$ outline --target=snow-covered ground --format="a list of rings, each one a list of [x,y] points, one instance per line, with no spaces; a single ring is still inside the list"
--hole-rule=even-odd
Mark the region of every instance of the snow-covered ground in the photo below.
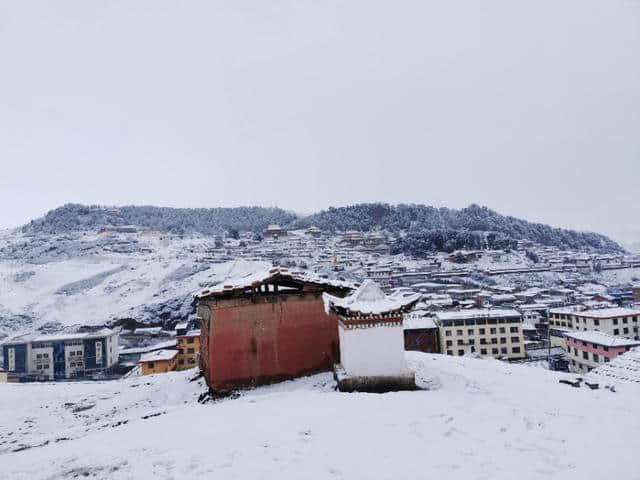
[[[0,464],[3,478],[28,479],[102,478],[106,479],[273,478],[290,479],[313,478],[380,479],[421,478],[473,479],[557,479],[640,478],[637,455],[640,444],[640,411],[637,407],[640,389],[637,385],[621,385],[615,393],[605,389],[574,388],[557,382],[565,376],[542,369],[502,363],[494,360],[411,353],[407,353],[410,366],[416,370],[418,380],[427,390],[381,394],[344,394],[333,391],[334,381],[328,373],[244,392],[240,397],[202,405],[195,401],[204,386],[188,381],[193,372],[176,373],[107,383],[14,385],[0,383]],[[22,445],[37,445],[49,440],[47,445],[11,452]]]

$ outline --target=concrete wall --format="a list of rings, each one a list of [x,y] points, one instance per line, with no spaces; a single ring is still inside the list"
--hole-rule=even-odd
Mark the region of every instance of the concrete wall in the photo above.
[[[262,384],[322,371],[329,371],[338,357],[338,342],[337,319],[325,313],[320,293],[259,295],[253,299],[249,298],[213,299],[199,304],[198,313],[202,319],[201,330],[201,365],[210,387],[217,392],[236,388]]]
[[[404,332],[401,324],[392,326],[380,326],[365,328],[346,328],[340,325],[339,330],[340,349],[341,353],[340,362],[348,376],[387,376],[400,375],[409,372],[404,355]]]

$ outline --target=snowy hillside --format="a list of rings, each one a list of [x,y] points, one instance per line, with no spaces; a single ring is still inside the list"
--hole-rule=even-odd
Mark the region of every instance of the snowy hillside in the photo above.
[[[203,287],[220,282],[229,275],[234,275],[264,267],[267,263],[241,261],[213,264],[198,261],[207,247],[207,240],[202,237],[189,237],[129,236],[125,235],[103,236],[93,233],[27,236],[6,233],[0,240],[0,335],[32,330],[44,326],[46,330],[57,330],[63,327],[86,325],[102,325],[112,320],[133,318],[140,322],[155,323],[185,320],[191,314],[192,293]]]
[[[333,391],[334,381],[328,373],[245,392],[239,397],[202,405],[195,401],[203,386],[189,381],[192,371],[98,384],[0,384],[0,445],[3,476],[19,479],[61,479],[87,477],[105,479],[210,478],[304,478],[387,479],[410,478],[489,479],[574,479],[608,478],[613,470],[618,478],[639,478],[637,459],[640,414],[635,404],[640,393],[637,385],[623,385],[614,393],[606,389],[574,388],[557,382],[563,375],[532,367],[505,364],[494,360],[409,353],[409,363],[417,372],[417,378],[426,391],[381,394],[344,394]]]

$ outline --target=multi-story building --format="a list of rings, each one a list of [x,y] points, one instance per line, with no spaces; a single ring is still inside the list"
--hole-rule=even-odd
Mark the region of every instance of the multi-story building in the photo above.
[[[555,346],[564,346],[564,332],[593,330],[633,340],[640,339],[638,328],[640,321],[640,310],[619,307],[583,310],[578,307],[566,307],[549,310],[549,326],[551,334],[556,333],[551,343]]]
[[[515,310],[497,309],[472,309],[463,311],[435,312],[435,321],[439,328],[440,347],[442,352],[450,355],[459,356],[469,353],[473,353],[507,359],[523,358],[525,354],[521,314]]]
[[[200,330],[187,330],[188,326],[185,324],[180,324],[176,326],[176,337],[178,353],[177,360],[177,370],[183,370],[197,367],[199,365],[200,345]]]
[[[45,336],[27,335],[15,338],[5,342],[2,346],[4,362],[3,368],[7,371],[9,376],[18,380],[45,380],[66,379],[94,375],[98,373],[108,373],[118,362],[118,333],[109,329],[103,329],[96,332]]]
[[[618,356],[630,350],[634,347],[640,346],[640,341],[627,339],[597,331],[578,331],[565,333],[566,349],[572,370],[576,372],[584,373],[588,372],[602,364],[607,363]]]

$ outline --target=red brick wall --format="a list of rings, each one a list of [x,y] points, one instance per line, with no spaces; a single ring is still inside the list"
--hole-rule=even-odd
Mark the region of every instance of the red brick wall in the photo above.
[[[235,388],[263,384],[317,372],[331,370],[334,363],[339,356],[337,321],[336,317],[326,315],[320,294],[307,293],[303,295],[258,295],[254,304],[251,299],[241,298],[213,301],[208,304],[212,307],[211,322],[203,321],[202,329],[201,364],[209,385],[215,391],[223,391]],[[201,317],[208,318],[206,308],[200,307]]]

